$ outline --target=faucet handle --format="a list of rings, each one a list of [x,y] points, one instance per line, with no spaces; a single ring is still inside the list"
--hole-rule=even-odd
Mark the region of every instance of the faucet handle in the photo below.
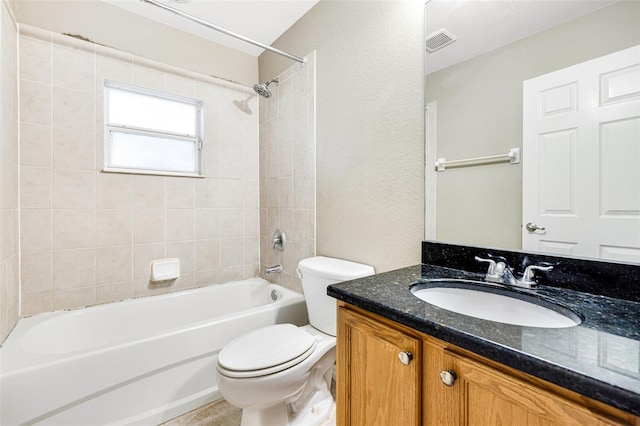
[[[487,255],[490,259],[494,259],[498,261],[504,262],[505,264],[507,263],[507,259],[504,256],[491,254],[492,253],[488,253]]]
[[[519,285],[529,288],[538,284],[535,279],[535,270],[545,271],[549,271],[553,269],[553,266],[546,266],[530,265],[526,267],[522,277],[518,282]]]
[[[475,260],[479,262],[489,263],[487,274],[488,275],[495,275],[496,273],[496,263],[494,260],[481,258],[479,256],[475,256]]]
[[[272,249],[274,250],[283,251],[286,243],[286,237],[285,232],[279,229],[276,229],[273,234],[272,239]]]
[[[533,279],[535,274],[533,271],[536,270],[545,271],[545,272],[553,270],[553,266],[546,266],[530,265],[525,268],[525,270],[523,274],[523,281],[529,280]]]

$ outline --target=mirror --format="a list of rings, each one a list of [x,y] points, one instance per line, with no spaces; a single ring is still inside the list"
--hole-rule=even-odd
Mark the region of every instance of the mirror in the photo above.
[[[523,162],[527,162],[527,152],[523,150],[523,82],[536,77],[640,44],[640,3],[633,1],[528,1],[430,0],[425,7],[426,36],[437,35],[435,43],[452,38],[457,40],[426,55],[426,170],[426,238],[451,243],[521,250],[522,246],[522,211],[523,197],[531,196],[523,188],[523,163],[511,165],[508,161],[489,161],[481,165],[458,167],[441,172],[435,172],[435,160],[444,157],[447,161],[509,153],[511,148],[521,148]],[[628,233],[637,233],[640,239],[640,208],[630,213]],[[628,262],[640,262],[640,247],[634,247],[630,255],[616,259]],[[639,188],[637,173],[628,179],[633,192]],[[580,233],[589,233],[589,229],[579,229]],[[635,199],[640,199],[640,194],[632,194]]]

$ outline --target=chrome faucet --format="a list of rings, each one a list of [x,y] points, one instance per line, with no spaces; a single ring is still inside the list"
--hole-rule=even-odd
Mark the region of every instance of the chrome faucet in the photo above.
[[[548,271],[552,270],[554,266],[545,266],[531,265],[527,266],[521,278],[516,278],[512,268],[508,266],[504,258],[495,256],[493,257],[499,260],[498,262],[492,259],[486,259],[476,256],[475,261],[489,263],[488,269],[485,278],[486,281],[496,283],[514,286],[524,288],[532,288],[538,285],[537,280],[536,282],[534,270]]]
[[[278,265],[271,266],[269,267],[265,267],[264,274],[266,275],[274,273],[280,273],[284,270],[283,269],[282,265],[278,264]]]

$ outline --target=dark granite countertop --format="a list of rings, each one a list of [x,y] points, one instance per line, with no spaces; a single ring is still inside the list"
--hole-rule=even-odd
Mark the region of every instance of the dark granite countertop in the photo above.
[[[543,299],[550,299],[573,310],[583,318],[583,322],[575,327],[556,329],[517,326],[478,319],[439,308],[415,297],[410,291],[411,285],[432,278],[461,278],[483,281],[484,274],[428,264],[422,264],[351,281],[331,285],[327,290],[330,296],[463,348],[490,359],[631,413],[640,416],[640,305],[638,301],[583,292],[572,289],[542,285],[533,290],[519,290]]]

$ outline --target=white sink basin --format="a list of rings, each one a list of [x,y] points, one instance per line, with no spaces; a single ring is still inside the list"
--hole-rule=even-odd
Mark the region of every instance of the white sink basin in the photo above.
[[[435,280],[428,283],[415,285],[411,288],[411,292],[417,297],[431,304],[450,311],[477,318],[507,324],[543,328],[566,328],[575,326],[581,323],[580,318],[566,308],[557,305],[557,310],[541,306],[535,303],[506,295],[510,291],[502,290],[503,294],[493,293],[502,289],[485,290],[480,286],[473,286],[474,281],[464,280]],[[517,297],[528,297],[519,293]]]

